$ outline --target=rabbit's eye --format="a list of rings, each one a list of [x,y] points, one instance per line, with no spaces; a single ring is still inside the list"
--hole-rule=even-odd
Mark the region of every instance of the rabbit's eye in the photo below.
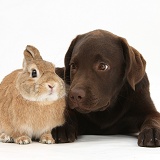
[[[37,76],[37,72],[34,68],[32,71],[32,78],[38,77]]]

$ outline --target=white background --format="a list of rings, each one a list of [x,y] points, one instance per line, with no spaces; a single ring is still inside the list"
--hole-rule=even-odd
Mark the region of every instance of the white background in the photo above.
[[[39,49],[43,58],[48,61],[52,61],[58,67],[64,66],[64,56],[72,39],[78,34],[82,34],[95,29],[102,29],[107,30],[113,33],[126,38],[128,40],[129,44],[136,48],[143,55],[147,62],[147,71],[151,85],[150,89],[152,98],[159,112],[160,110],[160,100],[159,96],[160,86],[160,60],[159,56],[160,50],[160,0],[76,0],[0,0],[0,80],[12,71],[16,69],[21,68],[23,59],[23,51],[27,44],[33,45]],[[52,145],[48,146],[35,143],[25,146],[20,146],[13,144],[4,144],[0,143],[0,160],[13,158],[15,154],[16,159],[34,159],[79,159],[88,159],[92,156],[92,159],[131,159],[153,159],[157,156],[160,156],[160,149],[151,149],[141,148],[137,146],[137,141],[135,137],[121,136],[85,136],[80,138],[77,142],[70,144]]]

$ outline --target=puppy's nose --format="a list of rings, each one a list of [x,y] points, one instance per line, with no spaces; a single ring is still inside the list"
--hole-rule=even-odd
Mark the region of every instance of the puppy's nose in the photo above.
[[[70,94],[69,92],[69,97],[72,102],[79,102],[77,103],[84,101],[85,95],[85,91],[83,89],[79,88],[74,88],[76,89],[71,89]]]

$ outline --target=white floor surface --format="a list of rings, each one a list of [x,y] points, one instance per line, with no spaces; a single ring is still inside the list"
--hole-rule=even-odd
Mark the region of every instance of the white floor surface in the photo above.
[[[116,135],[113,136],[80,136],[78,140],[73,143],[57,144],[53,144],[49,145],[45,144],[41,144],[37,142],[34,142],[30,144],[26,145],[19,145],[12,143],[0,143],[0,160],[54,160],[109,160],[154,160],[160,157],[160,148],[150,148],[138,147],[137,142],[137,138],[132,136]]]

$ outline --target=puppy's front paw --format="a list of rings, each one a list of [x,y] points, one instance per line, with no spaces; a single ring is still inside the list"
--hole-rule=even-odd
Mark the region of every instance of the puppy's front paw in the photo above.
[[[15,143],[23,145],[24,144],[28,144],[32,142],[31,138],[27,136],[22,136],[20,137],[19,137],[15,139],[14,140]]]
[[[160,129],[158,128],[159,129],[155,128],[151,128],[149,129],[145,129],[141,132],[140,133],[138,137],[138,145],[142,147],[160,147]]]
[[[0,142],[6,143],[10,143],[13,142],[13,139],[9,136],[4,133],[1,133],[0,136]]]
[[[51,134],[43,134],[41,137],[39,142],[45,144],[54,144],[55,142],[55,140],[53,139]]]
[[[74,142],[77,138],[77,134],[75,133],[77,133],[75,129],[74,128],[74,127],[68,125],[68,124],[64,124],[66,125],[55,128],[52,130],[52,134],[54,138],[56,143],[69,143]]]
[[[63,126],[57,127],[53,129],[52,130],[52,135],[55,140],[56,143],[69,143],[73,142],[77,139],[78,129],[78,125],[77,125],[78,123],[77,118],[74,112],[70,110],[68,110],[66,117],[66,122]]]

